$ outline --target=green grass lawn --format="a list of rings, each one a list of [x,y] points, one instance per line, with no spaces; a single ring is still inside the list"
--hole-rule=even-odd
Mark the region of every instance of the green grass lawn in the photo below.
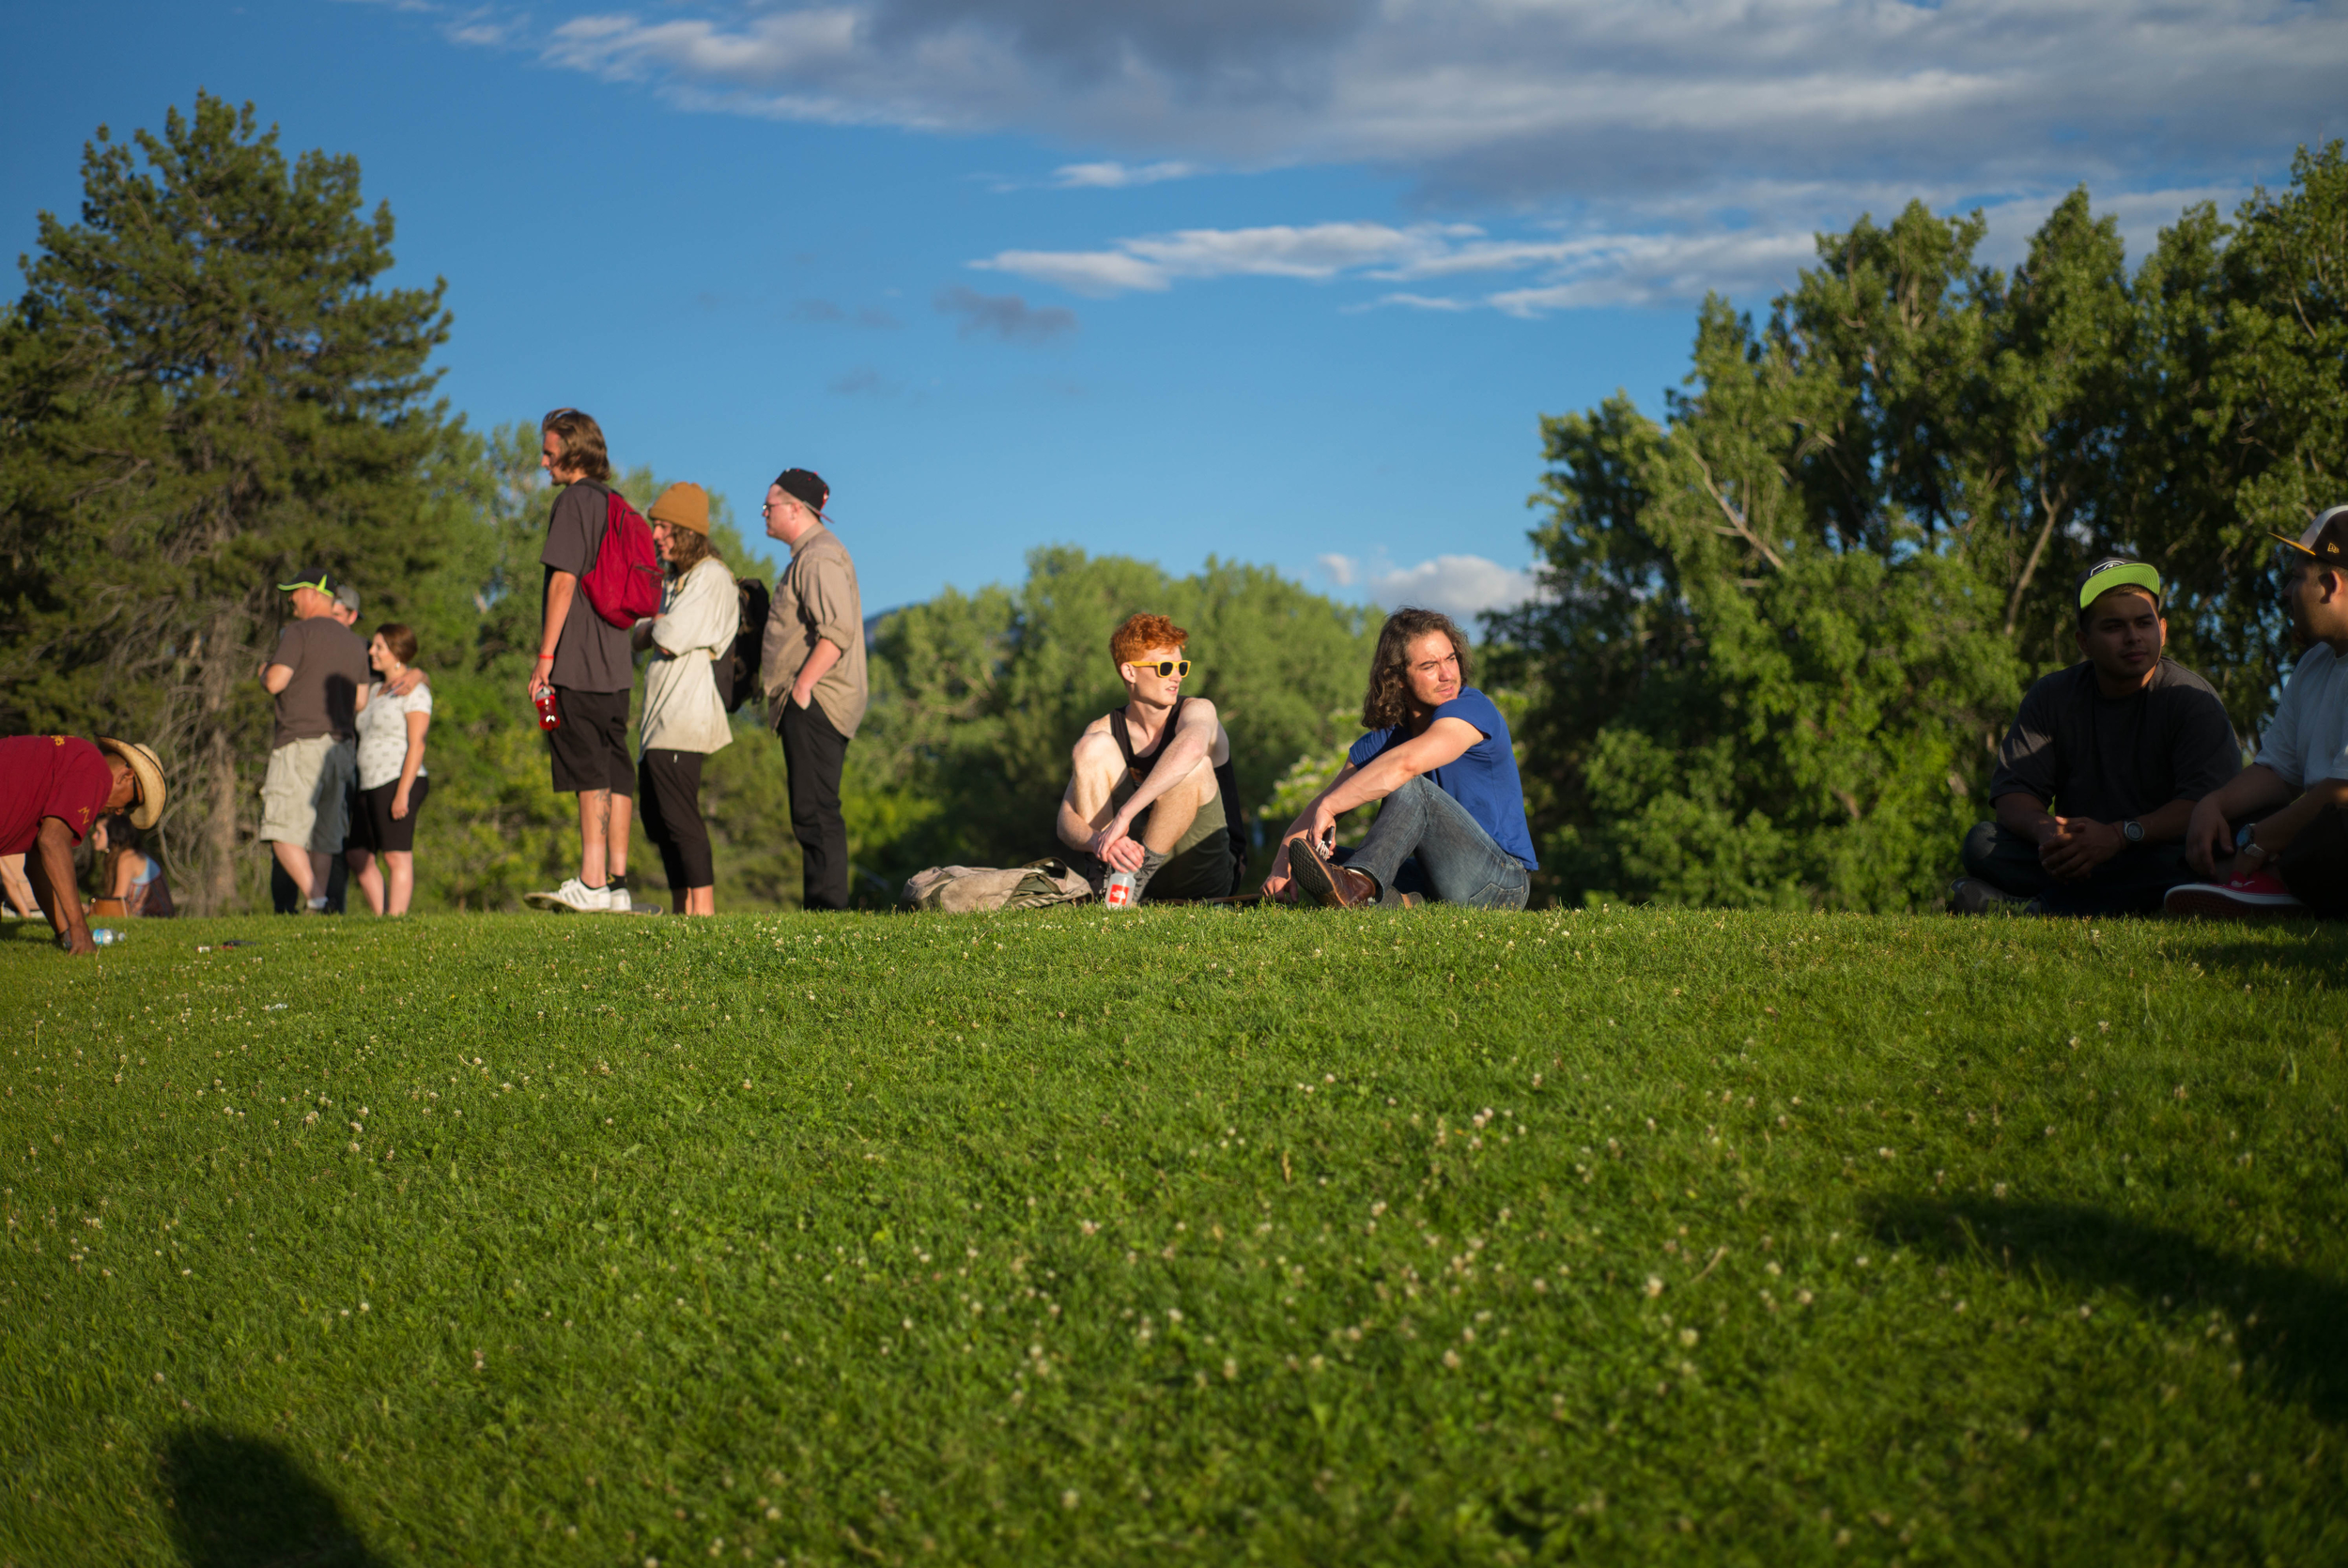
[[[981,916],[484,917],[147,923],[92,961],[66,961],[27,928],[1,929],[0,1563],[1232,1562],[2348,1562],[2348,1120],[2340,929],[1622,913],[1089,912]]]

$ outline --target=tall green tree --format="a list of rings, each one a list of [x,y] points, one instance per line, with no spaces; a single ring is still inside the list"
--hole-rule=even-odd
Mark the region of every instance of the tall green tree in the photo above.
[[[255,679],[282,612],[271,585],[308,563],[390,583],[431,576],[465,499],[432,482],[434,459],[455,459],[427,361],[448,333],[442,289],[378,289],[393,261],[390,208],[363,211],[357,160],[313,151],[290,161],[254,113],[200,92],[190,115],[172,109],[162,131],[117,144],[103,127],[85,150],[79,222],[43,212],[23,297],[0,322],[0,725],[123,733],[153,741],[175,787],[162,841],[194,908],[218,912],[239,903],[239,866],[263,875],[249,845],[269,744],[268,701]]]
[[[2074,661],[2072,581],[2093,558],[2124,552],[2155,561],[2170,583],[2171,652],[2213,679],[2246,732],[2259,724],[2288,652],[2268,583],[2265,528],[2294,530],[2339,491],[2348,390],[2348,176],[2338,144],[2297,161],[2291,192],[2253,195],[2229,228],[2207,207],[2187,211],[2132,276],[2115,225],[2077,191],[2053,210],[2011,274],[1977,263],[1981,219],[1937,217],[1922,207],[1818,240],[1819,260],[1758,326],[1715,298],[1700,311],[1691,374],[1653,421],[1620,395],[1589,412],[1545,420],[1544,599],[1494,623],[1505,647],[1500,676],[1527,685],[1533,801],[1552,887],[1572,899],[1609,894],[1670,902],[1893,908],[1929,903],[1953,868],[1958,836],[1979,815],[1995,740],[2030,679]]]

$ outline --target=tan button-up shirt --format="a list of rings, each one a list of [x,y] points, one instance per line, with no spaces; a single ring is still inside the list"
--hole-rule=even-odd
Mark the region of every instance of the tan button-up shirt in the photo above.
[[[851,557],[830,529],[819,526],[799,541],[775,588],[762,647],[762,682],[768,698],[768,726],[778,727],[793,684],[818,639],[832,641],[842,654],[815,684],[811,699],[841,736],[853,739],[868,704],[867,669],[859,591]]]

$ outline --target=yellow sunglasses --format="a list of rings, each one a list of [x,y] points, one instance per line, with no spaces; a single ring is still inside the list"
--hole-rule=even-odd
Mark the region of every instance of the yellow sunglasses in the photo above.
[[[1163,660],[1152,663],[1130,662],[1136,672],[1153,672],[1161,678],[1187,676],[1193,667],[1191,660],[1185,658],[1177,660]]]

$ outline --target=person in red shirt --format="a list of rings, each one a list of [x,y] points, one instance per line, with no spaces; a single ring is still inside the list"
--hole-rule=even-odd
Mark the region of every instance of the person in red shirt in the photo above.
[[[24,853],[26,878],[61,946],[76,956],[95,951],[76,887],[71,851],[103,815],[129,807],[131,822],[142,830],[153,825],[164,807],[166,790],[160,761],[147,746],[104,738],[94,742],[57,734],[0,739],[0,855]]]

